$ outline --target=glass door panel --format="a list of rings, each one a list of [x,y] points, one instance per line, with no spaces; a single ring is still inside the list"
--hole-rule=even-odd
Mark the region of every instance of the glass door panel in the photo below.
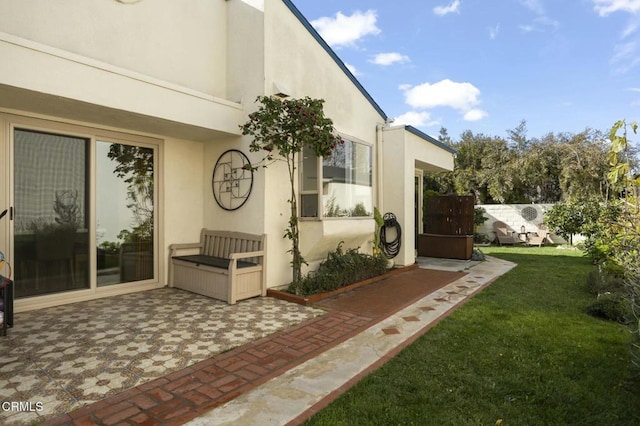
[[[154,278],[154,152],[152,148],[98,141],[96,147],[96,173],[97,191],[96,195],[97,243],[97,285],[102,286]]]
[[[87,172],[89,139],[21,129],[15,129],[14,137],[14,254],[15,294],[16,298],[56,293],[89,287],[89,253]]]

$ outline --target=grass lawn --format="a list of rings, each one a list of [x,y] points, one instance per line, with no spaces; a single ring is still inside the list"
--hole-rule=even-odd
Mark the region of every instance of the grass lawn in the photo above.
[[[590,261],[579,252],[551,248],[490,247],[482,249],[484,253],[515,262],[518,266],[489,286],[378,370],[368,376],[324,410],[307,421],[309,425],[550,425],[640,425],[640,381],[630,373],[630,332],[622,325],[585,315],[585,307],[593,300],[585,288],[585,275],[590,269]]]

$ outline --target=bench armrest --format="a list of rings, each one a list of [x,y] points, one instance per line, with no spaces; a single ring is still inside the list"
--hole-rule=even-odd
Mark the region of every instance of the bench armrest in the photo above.
[[[184,243],[180,244],[172,244],[169,246],[170,252],[170,256],[173,257],[176,253],[178,250],[189,249],[200,249],[203,247],[202,243]]]
[[[229,258],[233,260],[234,259],[240,259],[254,257],[264,257],[265,253],[265,252],[261,250],[261,251],[234,253],[230,254]]]

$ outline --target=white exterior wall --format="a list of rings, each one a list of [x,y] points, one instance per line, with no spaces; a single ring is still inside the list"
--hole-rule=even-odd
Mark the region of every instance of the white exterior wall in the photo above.
[[[125,4],[112,0],[67,0],[61,1],[41,0],[3,0],[0,4],[0,31],[84,57],[95,60],[221,98],[226,98],[225,81],[226,39],[226,2],[222,0],[163,0],[143,1],[133,4]]]
[[[241,103],[227,100],[227,1],[185,0],[180,1],[158,0],[126,4],[111,0],[67,0],[60,2],[45,0],[5,0],[0,3],[0,86],[0,107],[8,108],[144,132],[200,140],[216,139],[221,132],[239,135],[238,126],[243,117]]]
[[[164,145],[162,168],[164,179],[164,205],[160,208],[164,213],[164,244],[161,260],[168,259],[168,245],[175,243],[185,243],[198,241],[203,221],[205,199],[201,196],[205,192],[207,179],[203,161],[205,147],[204,143],[182,140],[166,139]],[[165,276],[168,266],[164,264]]]
[[[228,10],[227,14],[228,24],[226,65],[227,69],[227,85],[231,98],[243,103],[242,120],[234,125],[239,133],[238,126],[248,120],[248,114],[256,109],[255,98],[264,92],[264,43],[263,39],[264,27],[264,16],[263,12],[239,0],[227,1]],[[203,215],[204,221],[202,226],[212,229],[229,230],[259,234],[268,233],[265,229],[264,201],[265,197],[265,182],[263,170],[255,172],[252,190],[247,202],[239,209],[232,211],[225,211],[217,205],[212,193],[211,181],[214,167],[218,159],[226,150],[237,149],[247,155],[252,164],[257,164],[262,158],[261,153],[253,153],[249,151],[250,138],[241,136],[237,137],[229,136],[206,144],[203,157],[204,165],[204,186],[201,194],[204,210]],[[271,238],[266,242],[271,253]]]
[[[409,158],[407,154],[407,147],[405,143],[405,131],[403,126],[383,129],[382,154],[383,168],[382,172],[383,188],[383,199],[380,212],[383,215],[387,213],[393,213],[401,227],[402,235],[400,252],[397,257],[393,259],[396,265],[410,265],[415,263],[415,250],[413,237],[415,230],[413,205],[415,201],[414,182],[414,169],[413,158]],[[404,173],[410,169],[411,173]],[[394,238],[390,234],[389,238]]]
[[[376,125],[385,121],[313,36],[280,0],[265,0],[265,67],[264,82],[266,94],[273,94],[273,83],[283,86],[293,98],[306,97],[325,99],[324,113],[333,120],[335,129],[346,138],[370,144],[373,148],[375,176],[375,159]],[[290,254],[286,252],[291,248],[290,241],[282,238],[290,215],[288,175],[284,163],[264,171],[266,182],[265,215],[266,231],[271,237],[269,243],[271,256],[268,266],[269,285],[279,286],[291,281]],[[370,252],[375,226],[373,219],[342,219],[332,218],[320,220],[302,220],[300,225],[302,254],[312,267],[325,257],[327,252],[335,249],[340,241],[345,241],[344,248],[359,247],[366,252]]]
[[[421,138],[411,133],[403,126],[383,128],[382,149],[382,205],[381,215],[390,212],[395,215],[402,229],[401,251],[394,261],[398,265],[410,265],[415,263],[416,254],[415,239],[416,228],[415,223],[415,194],[414,173],[415,169],[431,172],[453,170],[454,164],[454,159],[453,155],[432,143]]]
[[[166,133],[176,137],[196,138],[201,140],[214,137],[219,132],[239,134],[238,125],[243,117],[241,105],[195,91],[128,70],[56,49],[15,36],[0,32],[0,55],[3,59],[0,63],[0,107],[13,108],[70,119],[97,123],[109,126],[130,128],[139,131],[154,133]]]

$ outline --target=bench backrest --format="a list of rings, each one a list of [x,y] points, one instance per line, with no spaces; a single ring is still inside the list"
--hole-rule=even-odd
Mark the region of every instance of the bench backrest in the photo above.
[[[230,254],[235,253],[258,251],[264,250],[264,235],[259,235],[237,232],[202,229],[201,234],[201,241],[203,245],[201,254],[218,257],[229,258]],[[250,258],[246,260],[256,263],[262,263],[262,258]]]

